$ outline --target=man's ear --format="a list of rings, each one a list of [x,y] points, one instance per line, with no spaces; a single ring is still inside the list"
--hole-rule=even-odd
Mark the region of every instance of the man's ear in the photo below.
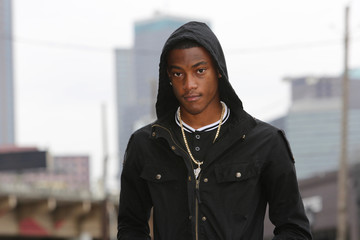
[[[167,69],[167,74],[170,81],[169,82],[170,86],[172,86],[172,82],[170,74]]]
[[[222,76],[218,70],[218,78],[221,78]]]

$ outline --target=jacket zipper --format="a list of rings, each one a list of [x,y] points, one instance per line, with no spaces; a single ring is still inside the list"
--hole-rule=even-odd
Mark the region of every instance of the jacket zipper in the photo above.
[[[200,239],[199,238],[198,233],[198,217],[199,207],[198,205],[200,200],[198,197],[199,186],[201,174],[201,171],[200,173],[197,180],[196,178],[190,156],[187,152],[174,141],[172,134],[168,128],[167,130],[167,128],[157,124],[155,124],[151,126],[156,126],[161,128],[167,131],[169,134],[173,143],[180,149],[186,153],[188,155],[191,167],[192,167],[192,171],[194,178],[196,182],[195,203],[195,236],[196,240]]]
[[[199,238],[198,233],[198,229],[199,211],[198,207],[199,209],[198,203],[199,205],[199,200],[197,194],[195,194],[195,234],[196,240],[200,239]],[[197,180],[196,178],[196,191],[199,191],[200,175]]]

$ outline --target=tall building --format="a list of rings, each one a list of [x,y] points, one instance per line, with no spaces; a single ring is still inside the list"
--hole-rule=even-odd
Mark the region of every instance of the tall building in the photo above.
[[[342,76],[334,77],[307,77],[289,78],[286,80],[290,81],[292,94],[292,103],[288,113],[283,119],[281,128],[284,128],[292,148],[296,163],[298,178],[305,178],[320,174],[337,169],[340,157],[341,142],[342,104]],[[350,71],[349,115],[348,124],[348,160],[350,163],[360,161],[360,94],[360,69]],[[276,126],[278,123],[275,121],[272,123]]]
[[[155,106],[158,83],[158,74],[160,55],[164,44],[166,40],[173,31],[188,21],[186,19],[163,15],[157,15],[153,18],[136,22],[134,28],[134,45],[133,49],[118,49],[115,51],[116,65],[116,88],[118,139],[120,159],[120,170],[121,172],[122,160],[126,147],[127,143],[132,132],[140,127],[145,125],[156,119],[155,110]]]
[[[14,118],[14,96],[13,71],[12,38],[12,27],[11,4],[11,0],[0,0],[0,145],[11,145],[15,143],[15,133]]]
[[[130,132],[134,129],[134,122],[139,115],[135,112],[136,106],[136,99],[137,95],[135,87],[134,74],[134,55],[132,49],[115,49],[116,75],[116,108],[118,132],[117,131],[118,143],[118,150],[122,156],[128,140]]]

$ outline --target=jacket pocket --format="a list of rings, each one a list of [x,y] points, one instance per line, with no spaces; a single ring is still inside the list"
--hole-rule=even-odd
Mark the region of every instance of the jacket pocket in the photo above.
[[[218,183],[231,182],[236,182],[245,181],[258,175],[258,168],[252,163],[238,163],[234,164],[220,164],[215,167],[215,171],[216,179]]]
[[[177,179],[176,178],[167,167],[161,166],[149,165],[145,165],[141,173],[140,177],[147,181],[155,183],[161,183],[170,181],[174,181]]]

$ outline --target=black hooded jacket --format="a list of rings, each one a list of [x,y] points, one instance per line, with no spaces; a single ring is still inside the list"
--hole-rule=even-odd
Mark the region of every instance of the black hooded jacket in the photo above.
[[[178,29],[170,36],[164,46],[159,65],[159,86],[156,107],[158,120],[136,131],[130,138],[123,164],[118,222],[118,240],[148,240],[150,231],[148,223],[151,209],[153,207],[153,234],[155,240],[199,240],[263,240],[264,219],[267,203],[269,206],[269,217],[274,226],[274,239],[279,240],[312,239],[308,222],[298,188],[293,157],[288,143],[282,131],[253,118],[243,110],[242,103],[229,83],[224,54],[217,38],[206,24],[197,22],[189,22]],[[231,112],[229,120],[222,127],[218,138],[206,152],[200,175],[195,179],[191,160],[179,136],[179,127],[175,122],[174,117],[179,104],[173,93],[166,70],[167,53],[180,41],[186,39],[193,40],[205,48],[213,58],[222,77],[219,81],[220,98],[229,108]]]

